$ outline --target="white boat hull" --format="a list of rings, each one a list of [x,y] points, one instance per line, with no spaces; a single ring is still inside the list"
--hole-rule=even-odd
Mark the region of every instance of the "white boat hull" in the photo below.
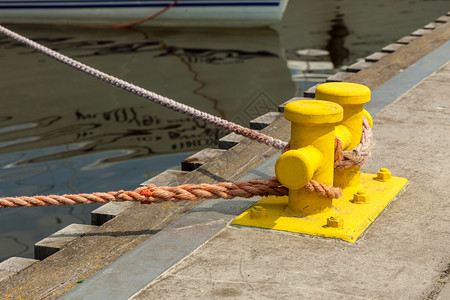
[[[281,19],[287,4],[288,0],[192,0],[178,0],[174,5],[165,10],[174,0],[141,0],[137,1],[131,0],[0,0],[0,23],[40,23],[63,24],[118,24],[131,22],[152,16],[164,10],[164,12],[149,21],[146,25],[157,26],[210,26],[215,27],[266,26],[276,23]]]

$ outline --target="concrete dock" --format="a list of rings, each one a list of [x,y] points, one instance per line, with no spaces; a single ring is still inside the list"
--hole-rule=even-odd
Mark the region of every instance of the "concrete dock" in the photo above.
[[[376,143],[369,161],[363,168],[363,172],[375,174],[380,168],[389,168],[394,176],[406,177],[410,182],[354,244],[339,240],[247,227],[229,226],[230,221],[260,199],[220,199],[194,203],[166,203],[149,205],[129,204],[112,209],[111,216],[81,236],[73,239],[65,247],[41,261],[36,262],[0,281],[0,299],[47,299],[199,299],[233,298],[240,299],[388,299],[450,299],[450,203],[448,199],[450,168],[448,153],[450,124],[450,14],[437,20],[434,26],[416,33],[408,41],[386,48],[390,51],[376,60],[372,56],[357,72],[355,65],[350,71],[335,75],[329,80],[354,82],[366,85],[373,91],[372,100],[366,107],[374,117],[374,134]],[[171,172],[151,179],[152,184],[173,186],[185,183],[209,183],[271,177],[278,151],[245,139],[228,150],[219,152],[195,170],[188,172]],[[277,138],[288,140],[290,124],[280,115],[262,131]],[[63,233],[62,237],[67,238],[71,233]],[[314,88],[307,95],[314,95]]]
[[[444,136],[450,128],[448,105],[449,85],[445,84],[450,78],[450,62],[446,64],[377,114],[375,124],[377,143],[372,159],[364,168],[366,172],[375,173],[381,167],[389,167],[394,174],[404,176],[410,180],[409,186],[391,204],[355,245],[335,240],[247,228],[227,227],[189,256],[135,294],[131,299],[146,299],[155,297],[212,299],[222,297],[259,299],[297,298],[316,299],[422,299],[438,297],[442,299],[450,299],[449,288],[441,289],[449,280],[450,264],[450,228],[448,192],[449,162],[448,155],[442,149],[449,147],[449,139]]]

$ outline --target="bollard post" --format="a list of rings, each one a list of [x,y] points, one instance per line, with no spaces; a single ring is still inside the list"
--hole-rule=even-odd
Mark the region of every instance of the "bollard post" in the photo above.
[[[275,167],[275,172],[279,181],[285,186],[289,188],[289,199],[288,204],[289,212],[297,216],[303,216],[322,212],[332,207],[332,199],[302,188],[312,179],[330,186],[333,185],[335,125],[343,119],[343,110],[341,106],[332,102],[316,100],[302,100],[292,102],[285,106],[284,117],[291,122],[291,135],[290,150],[281,155],[277,161]]]
[[[346,151],[350,151],[360,144],[363,124],[363,115],[367,118],[371,127],[372,117],[363,108],[363,104],[370,100],[370,91],[367,87],[352,83],[326,83],[316,87],[316,100],[304,100],[288,102],[284,111],[285,118],[291,122],[291,135],[290,150],[282,154],[275,162],[275,171],[278,181],[289,190],[288,196],[268,196],[261,199],[254,205],[235,219],[231,225],[248,226],[320,236],[337,238],[354,243],[397,194],[404,188],[408,181],[404,178],[393,176],[387,168],[383,168],[376,174],[360,174],[360,167],[352,167],[340,170],[334,169],[335,136],[339,137]],[[328,186],[341,187],[343,195],[337,199],[331,199],[303,187],[312,179]]]
[[[364,103],[370,102],[371,92],[369,88],[363,85],[359,84],[344,82],[330,82],[319,85],[316,89],[316,99],[330,101],[338,104],[342,106],[344,110],[343,119],[336,128],[336,134],[342,141],[344,151],[350,151],[360,143],[362,131],[362,123],[363,114],[370,116],[363,108]],[[350,188],[358,190],[362,187],[360,183],[360,166],[354,166],[346,169],[335,169],[334,176],[334,186],[342,188]]]

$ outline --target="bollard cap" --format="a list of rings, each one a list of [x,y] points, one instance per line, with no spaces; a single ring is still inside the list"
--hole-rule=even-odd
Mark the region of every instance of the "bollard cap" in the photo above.
[[[294,150],[290,150],[282,154],[278,159],[275,165],[275,171],[277,179],[285,186],[291,189],[299,189],[305,186],[311,179],[316,171],[318,170],[322,163],[323,157],[321,152],[313,146],[309,146]]]
[[[305,186],[313,176],[315,171],[312,164],[311,159],[308,155],[303,152],[296,150],[291,150],[286,152],[280,156],[276,163],[275,168],[276,175],[279,181],[285,186],[290,189],[299,189]]]
[[[284,110],[284,117],[288,120],[295,123],[300,123],[310,125],[330,124],[334,124],[340,122],[343,118],[343,109],[340,105],[328,101],[316,100],[299,100],[287,104]]]
[[[363,104],[369,102],[371,96],[371,92],[369,88],[363,85],[354,83],[344,82],[330,82],[319,85],[316,89],[315,96],[316,99],[330,101],[337,103],[341,105]]]

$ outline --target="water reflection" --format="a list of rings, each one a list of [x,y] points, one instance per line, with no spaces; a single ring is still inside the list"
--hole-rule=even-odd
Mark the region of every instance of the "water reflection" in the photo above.
[[[26,255],[28,251],[29,253],[30,247],[31,246],[19,240],[20,239],[16,236],[8,235],[2,235],[0,238],[2,249],[0,257],[0,261],[2,261],[14,255],[15,256],[21,256]]]
[[[350,52],[345,46],[345,37],[349,35],[349,31],[344,22],[344,15],[338,13],[331,21],[331,28],[327,33],[330,37],[327,42],[326,49],[305,48],[297,50],[295,58],[288,60],[288,67],[292,74],[292,80],[298,84],[301,90],[305,90],[318,83],[325,82],[328,77],[344,67],[344,62],[349,62]]]
[[[173,166],[178,167],[182,159],[191,153],[209,146],[215,146],[224,132],[202,122],[179,114],[129,94],[69,68],[6,38],[0,38],[0,59],[5,72],[0,73],[0,167],[0,188],[6,196],[103,191],[117,189],[132,189],[149,177]],[[270,29],[221,30],[199,29],[146,29],[142,31],[16,26],[14,29],[49,47],[113,75],[189,105],[244,125],[257,116],[276,109],[277,105],[296,95],[296,86],[291,80],[277,32]],[[55,208],[7,209],[0,211],[0,237],[16,236],[28,245],[71,223],[89,223],[89,213],[95,205]],[[32,256],[32,248],[23,249],[5,240],[17,253],[12,253],[4,247],[0,247],[0,258],[18,254]],[[14,219],[25,220],[14,227],[2,225]]]
[[[328,33],[331,37],[329,40],[326,48],[329,52],[330,57],[335,69],[337,69],[343,65],[344,65],[344,61],[348,60],[350,52],[345,46],[345,37],[349,35],[349,31],[346,26],[344,22],[343,15],[338,13],[332,21],[332,28]]]
[[[14,69],[19,71],[9,75],[6,85],[13,84],[14,79],[22,78],[30,69],[35,71],[32,76],[41,78],[38,82],[30,83],[25,89],[31,93],[24,96],[23,89],[5,89],[2,96],[13,101],[20,98],[21,105],[12,105],[2,111],[3,117],[0,126],[8,129],[0,133],[0,153],[8,153],[30,149],[53,147],[57,145],[70,145],[68,149],[15,162],[14,166],[60,159],[110,150],[127,150],[123,156],[105,159],[106,163],[144,157],[149,155],[185,151],[191,151],[214,145],[224,133],[202,122],[173,113],[165,109],[103,86],[99,82],[82,78],[77,74],[70,74],[64,70],[52,71],[48,61],[39,64],[42,57],[14,42],[2,40],[2,48],[16,60],[26,60],[28,65]],[[179,99],[185,103],[220,116],[246,125],[252,116],[241,114],[249,101],[256,101],[262,92],[273,102],[266,109],[271,111],[280,103],[294,95],[295,87],[289,80],[289,74],[280,50],[280,44],[276,31],[268,30],[228,31],[219,35],[212,31],[194,31],[183,33],[177,31],[159,30],[147,32],[144,40],[138,35],[130,40],[129,32],[112,40],[112,37],[92,38],[89,32],[79,31],[80,35],[47,37],[35,39],[51,48],[95,65],[101,69],[112,69],[132,82],[141,81],[165,95]],[[29,113],[20,108],[37,105],[41,104]],[[58,88],[49,84],[53,82],[58,83]],[[278,80],[272,79],[276,73]]]

